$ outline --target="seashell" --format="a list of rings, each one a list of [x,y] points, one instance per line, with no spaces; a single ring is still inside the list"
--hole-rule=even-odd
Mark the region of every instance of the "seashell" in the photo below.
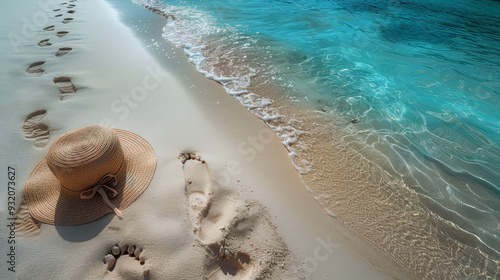
[[[131,246],[129,246],[127,251],[129,255],[132,255],[133,254],[135,250],[135,246],[133,245]]]
[[[196,159],[196,155],[193,153],[192,153],[189,155],[191,159]]]
[[[103,262],[107,265],[107,270],[110,270],[112,268],[116,261],[116,259],[112,254],[108,254],[103,258]]]
[[[114,256],[119,256],[121,253],[121,251],[119,247],[115,245],[115,246],[112,247],[111,251]]]
[[[196,156],[195,158],[197,161],[201,161],[201,157],[200,156]]]
[[[126,254],[127,252],[128,246],[126,245],[121,245],[119,246],[121,253],[122,254]]]
[[[184,163],[188,160],[184,157],[185,156],[181,157],[181,163],[184,164],[186,164]]]
[[[134,252],[135,259],[138,260],[139,260],[140,254],[142,253],[142,249],[140,248],[136,248]]]
[[[229,250],[227,249],[224,250],[224,255],[226,258],[231,257],[231,254]]]

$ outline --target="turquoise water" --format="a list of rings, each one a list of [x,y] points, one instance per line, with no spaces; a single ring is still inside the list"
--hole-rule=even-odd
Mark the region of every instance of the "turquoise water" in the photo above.
[[[500,249],[500,2],[492,0],[463,1],[410,1],[345,0],[317,1],[309,0],[283,1],[255,0],[217,1],[191,0],[137,1],[158,7],[175,17],[165,27],[164,37],[183,48],[202,73],[221,82],[229,92],[251,109],[260,108],[255,114],[268,121],[280,117],[272,111],[273,100],[256,96],[250,91],[257,83],[279,85],[297,103],[319,99],[328,103],[328,110],[321,111],[327,116],[359,119],[356,128],[349,131],[343,140],[367,145],[389,160],[393,170],[402,176],[410,176],[416,183],[411,187],[421,195],[441,205],[439,215],[476,236],[498,256]],[[292,131],[284,141],[296,141],[298,133]]]

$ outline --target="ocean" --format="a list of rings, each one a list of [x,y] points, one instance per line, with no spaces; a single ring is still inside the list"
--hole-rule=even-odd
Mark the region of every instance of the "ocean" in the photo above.
[[[138,4],[161,10],[168,18],[166,25],[137,28],[162,28],[163,39],[183,48],[190,61],[208,78],[218,82],[257,117],[263,119],[277,134],[290,152],[290,157],[310,192],[332,217],[336,218],[407,271],[413,279],[495,279],[500,273],[500,2],[492,0],[457,1],[305,0],[254,0],[214,1],[202,0],[164,1],[133,0]]]

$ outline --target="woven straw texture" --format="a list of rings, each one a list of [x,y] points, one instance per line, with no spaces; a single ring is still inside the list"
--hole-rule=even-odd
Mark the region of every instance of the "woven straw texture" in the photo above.
[[[110,135],[94,135],[85,140],[92,144],[82,145],[73,153],[66,148],[65,141],[59,141],[65,134],[56,139],[49,150],[48,154],[35,168],[25,184],[24,193],[29,212],[36,219],[42,222],[55,225],[76,225],[90,222],[114,211],[104,203],[99,195],[83,200],[78,196],[62,190],[61,181],[67,189],[78,190],[83,190],[97,183],[104,174],[117,172],[122,161],[121,156],[123,151],[123,165],[118,177],[119,183],[115,188],[119,195],[110,200],[118,209],[122,210],[129,206],[149,185],[154,175],[156,167],[156,157],[153,149],[149,143],[141,137],[131,132],[118,129],[113,129],[119,141],[108,139]],[[57,152],[52,151],[52,147],[58,141]]]

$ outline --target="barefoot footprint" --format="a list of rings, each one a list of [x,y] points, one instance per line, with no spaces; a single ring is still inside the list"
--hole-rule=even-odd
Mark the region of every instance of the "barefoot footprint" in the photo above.
[[[216,196],[212,199],[212,192],[216,190],[217,186],[204,160],[192,153],[183,153],[179,157],[183,165],[186,184],[185,192],[188,198],[189,214],[193,228],[193,232],[199,242],[211,256],[206,263],[208,279],[218,279],[217,274],[221,273],[242,276],[247,274],[251,270],[250,259],[250,255],[226,244],[226,238],[225,233],[229,232],[234,227],[235,215],[238,211],[231,203],[226,202],[232,199],[224,197]]]
[[[202,234],[201,229],[201,222],[209,210],[210,204],[210,199],[209,194],[211,186],[210,178],[208,176],[208,172],[204,171],[206,167],[200,157],[193,154],[185,153],[178,156],[182,163],[189,166],[188,168],[184,167],[184,172],[186,183],[185,188],[185,192],[188,198],[189,212],[189,216],[191,220],[193,228],[193,231],[200,239]],[[198,181],[204,181],[195,184],[191,181],[191,177],[199,171],[206,175]],[[195,160],[202,164],[187,163],[188,160]],[[194,164],[193,168],[190,167]]]
[[[72,21],[74,19],[72,18],[63,18],[65,19],[61,22],[64,24],[66,24]]]
[[[103,259],[103,261],[106,265],[107,272],[111,272],[116,273],[124,279],[140,279],[142,276],[142,279],[149,279],[149,270],[144,268],[145,260],[142,254],[142,248],[138,247],[134,245],[121,245],[115,244],[108,253]]]
[[[188,211],[196,241],[204,248],[207,253],[204,266],[206,270],[204,279],[226,279],[229,275],[236,276],[240,279],[289,279],[297,275],[291,275],[283,269],[285,262],[294,266],[295,261],[270,220],[269,214],[265,208],[258,203],[241,199],[233,190],[219,186],[210,171],[205,161],[193,153],[181,153],[179,158],[183,164],[183,168],[185,179],[185,192],[187,197]],[[293,274],[299,273],[299,271],[293,270]]]

